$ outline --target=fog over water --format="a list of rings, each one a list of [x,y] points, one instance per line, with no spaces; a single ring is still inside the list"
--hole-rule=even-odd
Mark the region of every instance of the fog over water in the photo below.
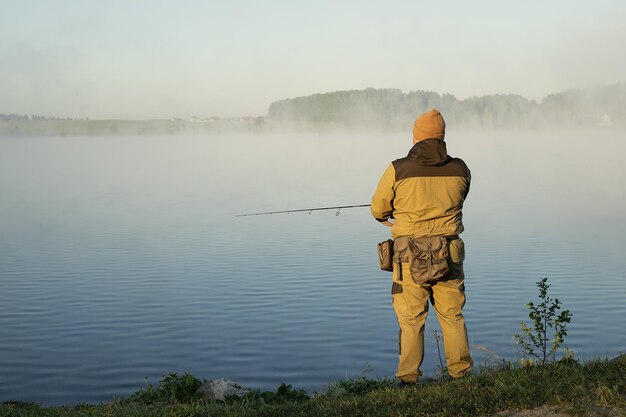
[[[126,395],[170,372],[189,372],[208,379],[226,377],[257,388],[273,389],[282,381],[313,391],[333,380],[361,375],[364,369],[373,369],[378,376],[393,376],[396,359],[397,327],[391,305],[390,274],[378,270],[374,244],[388,237],[389,230],[372,219],[367,209],[255,217],[235,218],[234,214],[270,210],[367,203],[387,163],[406,154],[412,143],[408,134],[284,134],[261,135],[14,138],[0,138],[0,384],[0,400],[13,399],[55,404],[107,401],[114,395]],[[480,364],[493,358],[475,347],[484,346],[513,361],[519,356],[512,337],[527,314],[522,305],[536,296],[535,281],[548,276],[554,293],[574,315],[566,345],[580,358],[619,354],[626,344],[621,318],[626,312],[623,208],[626,204],[626,174],[620,159],[625,150],[622,134],[611,130],[559,133],[463,132],[450,128],[446,139],[450,154],[464,159],[472,171],[472,187],[464,211],[468,302],[465,311],[475,360]],[[425,372],[436,373],[438,361],[431,331],[438,326],[432,314],[428,321]]]

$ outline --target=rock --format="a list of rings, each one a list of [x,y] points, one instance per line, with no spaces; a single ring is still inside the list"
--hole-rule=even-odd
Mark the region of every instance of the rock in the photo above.
[[[250,388],[244,387],[230,380],[224,379],[218,379],[205,382],[198,388],[197,392],[202,394],[207,400],[217,400],[224,401],[226,397],[231,396],[241,397],[253,391]]]

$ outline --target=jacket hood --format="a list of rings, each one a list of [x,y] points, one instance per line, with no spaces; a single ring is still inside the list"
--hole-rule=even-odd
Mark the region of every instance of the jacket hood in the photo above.
[[[446,143],[442,140],[438,139],[426,139],[415,144],[408,153],[408,159],[415,160],[419,165],[430,166],[437,166],[444,165],[450,158],[447,153]]]

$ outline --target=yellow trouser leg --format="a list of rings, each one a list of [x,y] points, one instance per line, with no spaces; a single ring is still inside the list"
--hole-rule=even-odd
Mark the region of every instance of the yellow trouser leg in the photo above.
[[[397,280],[397,271],[394,270],[394,282],[403,283],[401,292],[393,294],[393,305],[400,328],[399,341],[399,361],[396,376],[406,382],[417,381],[421,364],[424,356],[424,331],[425,323],[428,313],[428,301],[430,294],[429,288],[409,284],[407,280],[412,281],[407,263],[402,265],[404,281]]]
[[[451,377],[456,378],[460,377],[471,370],[473,364],[469,349],[467,331],[462,311],[465,302],[463,269],[461,264],[450,264],[450,271],[446,277],[432,286],[432,297],[431,301],[436,312],[442,330],[448,371]]]

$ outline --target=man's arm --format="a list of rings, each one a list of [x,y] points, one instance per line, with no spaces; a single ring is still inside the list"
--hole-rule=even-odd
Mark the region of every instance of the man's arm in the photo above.
[[[388,219],[393,215],[393,202],[395,195],[394,185],[395,177],[395,171],[393,164],[389,164],[380,180],[371,202],[371,213],[378,221],[388,226],[392,226]]]
[[[468,167],[467,172],[467,186],[465,191],[464,198],[465,199],[469,193],[471,182],[471,172]]]

